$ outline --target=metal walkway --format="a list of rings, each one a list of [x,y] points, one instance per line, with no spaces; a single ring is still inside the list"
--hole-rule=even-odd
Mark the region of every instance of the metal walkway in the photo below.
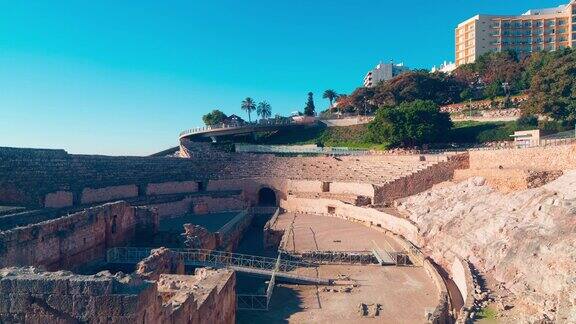
[[[278,259],[220,251],[197,249],[169,249],[174,253],[181,257],[185,265],[202,267],[229,268],[239,272],[268,277],[272,277],[274,273],[276,278],[290,283],[330,285],[333,281],[328,279],[308,277],[290,273],[288,272],[298,268],[316,266],[311,263],[299,261]],[[135,264],[139,262],[150,255],[152,248],[130,247],[115,247],[107,251],[107,263],[130,264]]]

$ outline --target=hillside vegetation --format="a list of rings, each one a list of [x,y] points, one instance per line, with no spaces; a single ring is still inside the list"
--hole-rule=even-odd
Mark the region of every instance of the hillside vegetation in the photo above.
[[[474,100],[494,99],[500,97],[508,98],[516,94],[525,93],[530,98],[521,105],[524,115],[539,114],[558,120],[576,121],[576,50],[567,48],[553,52],[537,52],[521,59],[513,50],[499,53],[487,53],[478,58],[476,62],[460,66],[450,75],[442,73],[429,73],[425,71],[411,71],[379,84],[372,88],[359,87],[349,95],[341,95],[337,101],[337,108],[344,112],[365,114],[387,107],[394,107],[406,102],[420,100],[431,101],[438,105],[445,105]]]
[[[257,135],[256,140],[245,138],[239,142],[267,145],[298,145],[315,144],[320,146],[357,148],[382,150],[394,147],[387,142],[378,143],[371,140],[369,124],[356,125],[352,126],[328,127],[321,123],[319,126],[284,130],[276,132],[262,133]],[[453,144],[479,144],[498,141],[511,141],[510,137],[515,131],[539,128],[544,135],[570,129],[568,125],[556,122],[541,122],[536,126],[515,121],[501,122],[460,121],[453,123],[453,128],[440,135],[436,145]]]

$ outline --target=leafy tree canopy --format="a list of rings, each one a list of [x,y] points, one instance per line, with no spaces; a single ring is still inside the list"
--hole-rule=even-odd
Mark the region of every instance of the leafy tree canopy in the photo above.
[[[202,116],[202,118],[205,125],[210,126],[216,125],[222,123],[222,121],[228,116],[221,111],[217,109],[216,109],[211,112]]]
[[[369,125],[369,136],[372,141],[376,143],[387,144],[393,147],[401,146],[404,147],[410,147],[420,145],[427,143],[434,143],[442,140],[442,136],[448,133],[452,125],[450,118],[448,113],[440,112],[439,106],[431,100],[417,100],[412,102],[405,102],[396,107],[383,107],[378,110],[374,120]]]
[[[548,54],[552,57],[541,57],[541,59],[533,63],[534,72],[529,91],[529,98],[524,105],[524,113],[541,114],[546,115],[555,119],[572,121],[576,120],[576,52],[572,50],[565,50],[558,53]]]

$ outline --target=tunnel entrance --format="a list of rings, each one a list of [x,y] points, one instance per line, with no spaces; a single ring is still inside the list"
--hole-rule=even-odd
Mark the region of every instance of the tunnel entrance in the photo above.
[[[266,187],[265,188],[261,188],[258,193],[258,206],[265,207],[276,207],[277,205],[277,201],[275,192],[271,189]]]

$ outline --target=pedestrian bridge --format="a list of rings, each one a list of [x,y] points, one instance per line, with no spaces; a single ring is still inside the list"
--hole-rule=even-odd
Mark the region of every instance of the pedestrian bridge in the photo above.
[[[284,128],[288,128],[307,125],[306,123],[293,121],[288,119],[269,119],[251,123],[223,124],[193,128],[180,132],[179,139],[187,138],[190,139],[194,137],[203,137],[211,138],[215,143],[217,137],[223,136],[247,134],[255,132],[272,131],[276,131]]]
[[[171,249],[172,253],[177,254],[182,260],[185,265],[199,267],[229,268],[235,271],[259,276],[272,277],[274,274],[277,279],[287,282],[299,284],[310,284],[331,285],[333,281],[328,279],[298,275],[290,272],[298,268],[312,267],[316,265],[309,262],[290,260],[282,260],[281,257],[277,258],[273,258],[211,250],[197,249]],[[152,248],[132,247],[115,247],[107,251],[106,259],[108,263],[117,264],[136,264],[150,255]]]

